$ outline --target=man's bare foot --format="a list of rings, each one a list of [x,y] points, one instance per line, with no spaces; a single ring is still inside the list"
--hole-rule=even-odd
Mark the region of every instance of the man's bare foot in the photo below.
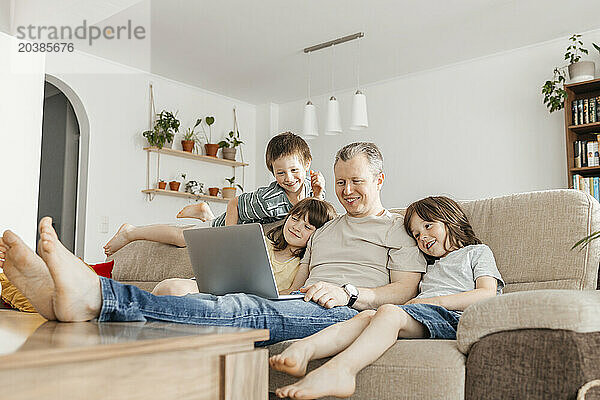
[[[189,205],[185,207],[177,213],[177,218],[195,218],[199,219],[204,222],[214,219],[215,217],[209,205],[205,202],[201,202]]]
[[[346,370],[346,369],[328,362],[319,368],[309,373],[306,377],[294,384],[276,389],[276,395],[281,398],[288,397],[294,399],[314,399],[326,396],[332,396],[342,398],[350,397],[355,391],[355,376]]]
[[[36,310],[45,318],[49,320],[55,320],[56,318],[53,309],[52,299],[54,291],[54,284],[50,273],[43,260],[32,250],[15,234],[8,229],[0,239],[0,265],[10,282],[24,294],[30,301]]]
[[[58,320],[66,322],[85,321],[90,320],[98,316],[102,305],[102,299],[100,282],[98,276],[79,259],[63,246],[51,224],[51,217],[45,217],[40,221],[41,255],[47,266],[53,279],[55,290],[53,300],[54,312]]]
[[[284,372],[295,377],[301,377],[305,375],[308,362],[311,360],[314,353],[314,348],[308,343],[302,340],[293,343],[280,354],[269,357],[269,363],[272,369]]]
[[[124,223],[115,234],[104,247],[104,251],[107,256],[113,255],[115,253],[120,249],[132,241],[130,237],[130,232],[137,227],[128,223]]]

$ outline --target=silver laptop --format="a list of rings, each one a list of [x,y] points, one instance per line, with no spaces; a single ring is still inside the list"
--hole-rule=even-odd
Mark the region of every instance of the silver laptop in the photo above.
[[[198,288],[201,293],[208,293],[216,295],[223,295],[233,293],[240,293],[253,294],[267,299],[282,300],[303,298],[304,294],[279,295],[277,289],[261,224],[256,223],[248,224],[209,228],[188,229],[183,232]]]

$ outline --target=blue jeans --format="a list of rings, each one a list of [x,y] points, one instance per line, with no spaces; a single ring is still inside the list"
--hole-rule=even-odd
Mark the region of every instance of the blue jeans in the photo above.
[[[409,314],[414,319],[425,326],[429,333],[429,338],[436,339],[456,339],[456,332],[462,312],[452,311],[440,306],[429,304],[415,303],[417,304],[400,305],[399,307]]]
[[[306,302],[302,299],[273,301],[253,295],[243,294],[229,294],[222,297],[208,294],[193,294],[185,296],[157,296],[131,285],[126,285],[100,276],[102,295],[102,307],[97,321],[138,321],[155,320],[202,325],[241,327],[260,329],[269,329],[270,339],[264,342],[258,342],[257,345],[266,345],[286,340],[304,338],[334,324],[351,318],[359,312],[346,306],[327,309],[313,302]]]

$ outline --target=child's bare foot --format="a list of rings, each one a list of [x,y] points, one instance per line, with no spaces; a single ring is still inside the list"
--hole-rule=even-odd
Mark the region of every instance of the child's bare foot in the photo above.
[[[53,300],[54,312],[58,320],[66,322],[85,321],[98,317],[102,303],[100,282],[98,276],[79,259],[65,248],[59,240],[52,226],[50,217],[44,217],[40,223],[40,242],[42,250],[41,255],[47,266],[53,279],[55,290]]]
[[[314,348],[310,344],[301,340],[291,344],[289,347],[280,354],[269,357],[269,363],[272,369],[284,372],[295,377],[301,377],[305,375],[308,362],[311,360],[314,353]]]
[[[45,318],[49,320],[54,320],[56,319],[53,309],[52,297],[54,292],[54,284],[50,273],[43,260],[36,254],[15,234],[8,229],[0,239],[0,266],[4,271],[8,279],[27,297],[38,312]]]
[[[215,217],[209,205],[205,202],[201,202],[189,205],[185,207],[177,213],[177,218],[195,218],[199,219],[204,222],[214,219]]]
[[[124,222],[115,234],[104,247],[104,251],[107,256],[113,255],[115,253],[120,249],[132,241],[129,234],[135,227],[135,226]]]
[[[326,396],[332,396],[342,398],[350,397],[355,391],[355,375],[337,365],[333,365],[329,362],[319,368],[309,373],[306,377],[294,384],[276,389],[276,395],[281,398],[288,397],[294,399],[314,399]]]

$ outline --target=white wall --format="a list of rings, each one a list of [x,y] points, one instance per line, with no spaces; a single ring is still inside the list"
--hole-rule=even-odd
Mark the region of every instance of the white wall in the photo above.
[[[386,180],[382,194],[384,205],[391,207],[404,206],[417,199],[432,194],[446,194],[458,199],[472,199],[526,191],[567,187],[563,112],[548,113],[540,93],[542,83],[551,77],[554,65],[562,65],[562,56],[567,45],[565,38],[404,77],[364,87],[367,97],[370,127],[357,133],[348,129],[352,90],[337,94],[342,108],[343,135],[337,136],[322,136],[326,113],[326,95],[312,99],[318,110],[320,136],[309,143],[314,157],[313,168],[323,170],[329,188],[327,198],[339,207],[333,191],[333,159],[336,151],[345,144],[355,141],[373,141],[381,148],[385,160]],[[301,132],[304,100],[279,105],[279,129]],[[600,59],[590,43],[600,41],[600,30],[584,36],[591,58],[600,64]],[[261,136],[260,141],[266,143],[267,138]]]
[[[255,186],[255,106],[117,64],[92,56],[80,54],[64,55],[47,57],[47,73],[57,77],[72,88],[80,97],[89,118],[89,165],[85,243],[85,260],[90,263],[104,260],[102,247],[123,222],[138,224],[194,222],[175,219],[176,212],[190,202],[184,199],[158,196],[150,203],[141,192],[146,182],[146,153],[141,149],[148,144],[140,133],[148,128],[149,110],[149,82],[153,81],[157,111],[164,109],[176,111],[181,122],[180,132],[193,125],[197,118],[212,115],[216,118],[213,127],[213,141],[217,141],[233,127],[233,105],[237,107],[238,119],[242,139],[245,143],[244,158],[252,164],[246,169],[244,187],[251,191]],[[162,156],[160,161],[161,173],[160,177],[166,180],[177,178],[180,172],[187,172],[187,179],[199,180],[209,186],[224,186],[224,178],[232,176],[232,168],[197,162],[184,159]],[[152,155],[151,171],[152,185],[156,182],[156,156]],[[210,203],[215,213],[225,211],[225,203]],[[99,232],[103,216],[108,218],[108,233]],[[176,146],[180,149],[180,137],[176,137]],[[241,184],[242,174],[238,168],[238,178]]]
[[[44,57],[39,54],[28,54],[18,53],[14,39],[4,33],[0,33],[0,120],[2,124],[0,131],[0,181],[2,185],[0,192],[0,234],[9,228],[20,235],[30,247],[35,247],[40,154],[41,144],[42,116],[44,81]]]

